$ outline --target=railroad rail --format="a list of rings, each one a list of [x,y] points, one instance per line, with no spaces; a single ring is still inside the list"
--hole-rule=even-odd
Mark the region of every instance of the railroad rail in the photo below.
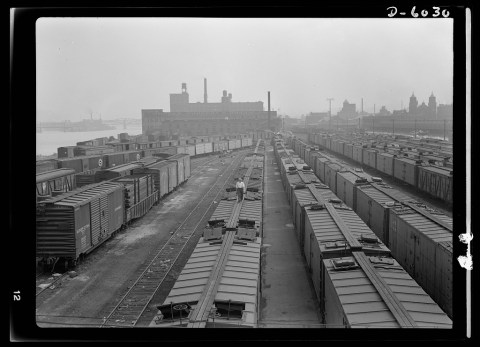
[[[160,248],[154,257],[142,271],[137,279],[105,318],[100,327],[132,327],[136,325],[144,311],[148,306],[155,293],[160,286],[175,263],[187,243],[191,239],[206,213],[207,213],[212,202],[218,198],[222,192],[225,185],[234,172],[233,168],[245,157],[246,153],[241,153],[224,169],[223,174],[218,177],[216,181],[209,190],[193,209],[181,225],[177,228],[173,234]],[[230,176],[224,173],[231,171]],[[169,259],[169,265],[164,264]]]

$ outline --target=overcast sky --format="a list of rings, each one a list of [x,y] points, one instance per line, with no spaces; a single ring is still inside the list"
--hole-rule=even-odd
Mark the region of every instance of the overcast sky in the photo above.
[[[78,120],[90,117],[90,112],[103,119],[124,118],[141,118],[141,109],[157,108],[169,111],[169,93],[180,93],[182,81],[186,83],[191,102],[203,101],[203,78],[208,78],[208,102],[220,102],[223,89],[232,94],[232,102],[263,101],[267,111],[267,92],[271,91],[271,107],[280,113],[295,117],[312,112],[326,112],[329,106],[327,98],[333,98],[332,113],[337,113],[345,99],[356,104],[359,112],[363,96],[365,111],[372,112],[375,103],[377,112],[383,104],[390,110],[408,108],[409,98],[413,91],[421,104],[434,92],[438,103],[451,103],[453,98],[453,19],[290,19],[144,18],[40,18],[36,24],[37,66],[37,120]]]

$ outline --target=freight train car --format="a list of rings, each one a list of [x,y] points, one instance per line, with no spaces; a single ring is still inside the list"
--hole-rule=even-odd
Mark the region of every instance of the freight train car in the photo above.
[[[422,314],[415,317],[416,321],[411,327],[451,327],[451,321],[446,314],[450,315],[451,296],[447,297],[447,293],[451,294],[451,283],[444,283],[450,281],[451,265],[451,242],[444,238],[449,234],[436,229],[425,220],[420,220],[419,216],[413,217],[407,215],[413,211],[406,211],[404,204],[424,217],[432,211],[417,211],[421,206],[413,205],[409,202],[386,204],[397,212],[403,224],[397,220],[399,232],[395,235],[398,239],[391,251],[351,210],[351,216],[347,215],[349,208],[343,208],[342,200],[322,197],[319,192],[326,189],[317,185],[307,184],[307,189],[296,190],[293,194],[295,230],[308,265],[311,270],[314,287],[324,312],[326,324],[337,325],[338,321],[326,318],[329,314],[337,318],[342,316],[342,307],[332,307],[332,300],[343,306],[343,301],[338,299],[338,291],[330,296],[325,286],[328,282],[328,273],[325,269],[326,259],[338,257],[352,257],[354,253],[360,251],[366,256],[378,258],[377,262],[383,266],[393,265],[398,268],[394,273],[401,271],[410,273],[409,283],[418,288],[417,293],[421,290],[418,284],[423,286],[423,295],[431,306],[420,308],[428,310],[424,313],[436,313],[424,321],[420,318]],[[434,217],[437,224],[442,223],[449,228],[447,216],[438,216]],[[368,233],[362,237],[353,237],[353,234],[363,225]],[[371,183],[367,185],[351,188],[359,190],[373,186],[378,186],[385,190],[385,185],[378,183]],[[336,264],[340,270],[349,270],[348,266],[358,266],[349,260],[347,266],[341,269],[342,261]],[[435,277],[439,279],[436,284],[423,285],[422,277],[434,283]],[[433,243],[428,241],[428,237],[433,238],[438,242],[437,250],[433,250]],[[411,245],[407,246],[407,238],[417,243],[415,247]],[[341,234],[331,234],[334,227],[338,228]],[[342,327],[348,326],[346,316],[344,321],[340,320]],[[392,216],[388,220],[384,220],[382,224],[388,223],[392,224]],[[392,231],[390,226],[388,239],[392,240]],[[406,231],[409,227],[413,236],[409,237]],[[405,252],[405,256],[395,256],[402,251]],[[416,254],[406,255],[407,249]],[[398,262],[390,258],[390,251]],[[437,293],[431,292],[433,287],[437,287]],[[418,274],[412,273],[412,268],[418,270]],[[403,258],[411,260],[412,264],[407,263]],[[330,222],[320,217],[327,218],[330,214]],[[387,286],[391,287],[394,283],[390,282]],[[384,287],[381,291],[390,290]],[[370,204],[363,202],[362,206]],[[321,240],[323,234],[326,240]],[[374,283],[380,282],[375,278]],[[443,297],[444,303],[438,296]],[[368,323],[369,328],[374,326]],[[317,266],[322,261],[323,265]]]
[[[135,174],[147,173],[152,175],[155,188],[157,192],[158,196],[158,200],[159,200],[172,191],[169,188],[169,165],[163,161],[159,161],[134,169],[132,173]]]
[[[45,160],[37,160],[36,163],[36,174],[44,172],[58,169],[58,161],[54,159],[49,159]]]
[[[425,205],[404,202],[399,206],[395,206],[390,209],[389,224],[389,243],[392,254],[405,269],[439,305],[451,317],[453,313],[452,306],[453,299],[452,294],[452,263],[453,259],[452,234],[452,219],[437,211],[426,208]]]
[[[36,255],[45,263],[52,263],[60,258],[74,265],[80,257],[89,253],[107,239],[125,223],[125,209],[124,188],[120,183],[104,182],[77,189],[44,201],[37,205],[36,228]]]
[[[158,201],[158,194],[155,188],[152,175],[145,173],[135,174],[127,175],[117,178],[111,180],[111,182],[116,182],[122,184],[125,189],[125,222],[127,223],[134,219],[144,216]]]
[[[355,200],[351,206],[359,216],[388,247],[389,245],[389,210],[402,201],[414,201],[411,197],[383,183],[377,183],[371,182],[355,187],[348,187],[350,196],[355,194]]]
[[[218,204],[193,252],[163,303],[157,306],[158,312],[149,327],[225,328],[257,326],[259,306],[261,240],[259,236],[262,216],[261,197],[258,192],[247,191],[243,201],[238,202],[236,198],[231,198],[228,192]],[[253,155],[250,165],[242,165],[249,168],[244,178],[247,186],[254,168],[261,168],[254,163],[257,159]]]
[[[190,163],[190,156],[187,154],[179,154],[169,157],[167,161],[176,161],[177,173],[177,185],[179,185],[187,181],[191,174]]]
[[[36,174],[36,192],[37,202],[44,199],[66,192],[76,189],[76,183],[75,170],[63,168],[44,172]]]
[[[142,165],[138,163],[129,163],[127,164],[123,164],[116,166],[96,171],[94,174],[94,179],[95,183],[96,183],[116,178],[132,174],[134,169],[141,167]]]
[[[325,270],[323,280],[323,294],[320,300],[322,309],[324,313],[324,322],[328,328],[410,328],[433,329],[452,329],[452,321],[431,298],[401,266],[396,260],[390,257],[369,256],[362,252],[352,252],[352,256],[324,259],[321,264]]]
[[[338,171],[336,177],[336,191],[333,192],[351,208],[356,212],[356,200],[357,186],[364,185],[371,181],[371,176],[367,174],[360,170],[359,171],[351,170]]]
[[[108,167],[107,163],[104,159],[104,156],[108,156],[109,154],[104,155],[82,156],[70,158],[62,158],[58,159],[58,168],[67,168],[74,169],[76,173],[80,173],[86,171],[95,169],[99,169]],[[121,163],[123,164],[123,160]]]
[[[425,166],[421,165],[423,166],[418,166],[418,171],[417,188],[422,191],[428,193],[433,196],[449,203],[453,202],[452,190],[453,184],[453,170],[446,168],[444,169],[439,167],[433,166]]]

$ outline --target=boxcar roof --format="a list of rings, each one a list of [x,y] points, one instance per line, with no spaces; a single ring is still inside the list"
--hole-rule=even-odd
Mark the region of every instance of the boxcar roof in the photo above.
[[[344,312],[352,327],[399,327],[399,324],[365,271],[361,266],[350,270],[337,271],[333,265],[333,260],[349,260],[358,265],[354,257],[343,257],[345,258],[328,259],[323,261],[338,296]],[[451,320],[432,299],[400,265],[392,258],[388,258],[393,264],[386,265],[376,261],[377,257],[367,257],[373,266],[377,276],[381,278],[388,286],[393,294],[419,328],[452,328]]]
[[[73,206],[73,207],[84,204],[95,198],[97,198],[102,195],[108,194],[119,189],[123,189],[123,185],[118,183],[110,182],[103,182],[94,184],[83,187],[77,189],[60,195],[49,199],[44,201],[44,203],[54,203],[67,206]]]
[[[233,244],[228,255],[228,259],[215,296],[215,301],[226,301],[241,302],[246,304],[245,311],[252,314],[255,312],[257,299],[257,290],[260,268],[260,249],[261,241],[258,237],[254,242],[245,242],[245,244]],[[197,245],[170,292],[164,302],[165,305],[189,302],[196,303],[199,299],[204,290],[215,264],[221,248],[221,244],[211,244],[208,242],[203,242],[203,237]]]

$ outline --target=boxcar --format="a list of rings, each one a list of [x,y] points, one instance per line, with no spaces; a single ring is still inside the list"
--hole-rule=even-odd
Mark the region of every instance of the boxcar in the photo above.
[[[325,164],[325,179],[324,183],[329,186],[332,191],[336,194],[337,192],[337,180],[336,178],[337,172],[341,171],[343,168],[340,164],[336,163],[329,162]]]
[[[127,151],[123,152],[124,156],[124,162],[127,163],[138,161],[142,158],[142,152],[141,150],[138,150],[134,151]]]
[[[233,140],[235,141],[235,147],[236,149],[240,149],[242,146],[242,144],[241,139],[237,139]]]
[[[82,255],[90,252],[111,236],[112,233],[121,228],[124,221],[124,188],[121,184],[110,182],[103,182],[74,190],[43,202],[37,207],[36,228],[36,253],[39,258],[64,258],[74,262]]]
[[[125,156],[123,152],[113,152],[115,153],[104,154],[103,156],[105,164],[105,168],[109,168],[124,164],[126,163],[125,158]]]
[[[379,152],[377,155],[376,168],[377,170],[391,176],[395,175],[394,174],[394,158],[397,156],[389,153]]]
[[[404,201],[412,201],[411,197],[387,185],[379,183],[369,183],[369,184],[356,187],[356,200],[354,209],[358,215],[387,246],[389,246],[389,210]]]
[[[352,159],[361,164],[363,164],[363,146],[360,144],[355,144],[357,145],[353,145],[352,151],[353,155],[353,158]]]
[[[194,145],[186,145],[185,148],[185,154],[189,154],[192,157],[196,156],[196,146]]]
[[[391,209],[389,218],[389,243],[392,254],[405,269],[439,305],[448,315],[452,317],[452,263],[453,259],[452,234],[452,219],[438,212],[428,212],[425,208],[412,204],[408,206],[397,206]],[[416,209],[409,208],[415,205]]]
[[[94,175],[95,175],[95,181],[96,183],[132,174],[134,169],[141,167],[143,165],[136,163],[128,163],[101,170],[96,171]]]
[[[205,153],[205,147],[204,143],[196,143],[195,146],[195,151],[197,156],[200,155],[201,155]]]
[[[417,182],[418,172],[418,166],[420,163],[414,160],[403,158],[394,158],[394,177],[400,180],[413,186],[416,186]]]
[[[233,244],[225,262],[225,272],[216,280],[220,284],[217,291],[214,295],[212,306],[217,314],[214,320],[209,319],[204,323],[206,328],[216,328],[257,327],[260,277],[260,259],[261,239],[257,237],[255,239],[247,240]],[[195,310],[202,298],[202,294],[208,289],[209,277],[215,267],[214,259],[218,256],[222,247],[217,243],[213,242],[205,237],[201,237],[186,264],[164,302],[157,306],[159,319],[152,321],[149,327],[173,327],[188,323],[189,317]],[[178,308],[184,304],[185,311],[173,310],[172,307]],[[183,314],[183,322],[179,315]]]
[[[325,168],[327,164],[331,162],[329,158],[323,157],[318,157],[317,160],[318,173],[317,175],[322,182],[326,184],[325,172]]]
[[[178,154],[169,158],[168,161],[176,161],[177,163],[177,181],[178,179],[177,185],[179,185],[186,181],[190,176],[190,156],[187,154]]]
[[[113,153],[114,149],[110,146],[95,146],[97,147],[89,146],[77,146],[73,148],[74,156],[79,156],[98,155],[108,153]]]
[[[449,203],[453,202],[452,192],[453,178],[453,172],[449,168],[443,169],[438,167],[430,166],[418,166],[418,174],[417,187],[418,189],[428,193],[433,196]]]
[[[363,148],[363,154],[362,156],[363,160],[363,164],[375,169],[376,167],[376,160],[377,152],[375,149]]]
[[[152,175],[155,189],[158,193],[158,199],[160,199],[164,196],[170,192],[169,187],[169,166],[164,163],[166,162],[158,162],[149,164],[144,167],[137,168],[133,170],[133,174],[147,173]]]
[[[110,155],[108,154],[104,155],[84,156],[79,157],[69,158],[64,158],[58,159],[58,164],[59,168],[70,168],[74,169],[76,173],[78,173],[90,170],[101,168],[106,168],[108,164],[107,163],[104,157]]]
[[[351,254],[352,250],[349,242],[341,228],[335,221],[333,217],[327,209],[313,209],[313,207],[305,207],[305,218],[304,253],[308,267],[311,271],[312,275],[312,280],[318,299],[322,297],[321,289],[324,276],[324,271],[322,260],[335,257],[339,257]],[[342,203],[336,203],[332,205],[337,215],[349,229],[349,235],[359,243],[365,252],[369,255],[385,256],[390,255],[390,251],[361,220],[352,210]]]
[[[37,202],[39,198],[46,198],[53,195],[58,194],[62,192],[67,192],[76,189],[76,183],[75,170],[63,168],[44,172],[36,174],[36,190]]]
[[[324,323],[330,328],[435,328],[452,329],[452,321],[429,296],[401,266],[396,260],[390,257],[370,257],[361,252],[355,252],[353,256],[328,259],[322,261],[325,271],[323,281],[324,296],[320,299],[321,307],[325,313]]]
[[[346,142],[344,145],[344,155],[349,158],[352,159],[353,159],[353,144],[351,143]]]
[[[351,208],[356,211],[356,200],[357,188],[358,186],[368,184],[369,181],[371,181],[371,176],[363,172],[356,172],[349,170],[347,171],[343,171],[337,172],[336,179],[336,195],[343,201]]]
[[[37,160],[36,163],[36,171],[37,175],[39,173],[53,170],[58,169],[58,161],[53,159],[49,159],[45,160]]]
[[[76,146],[65,146],[61,147],[58,147],[57,150],[57,158],[72,158],[77,155],[75,155],[75,150]]]
[[[153,179],[151,174],[147,173],[136,174],[123,176],[112,180],[112,182],[121,183],[125,188],[125,221],[128,222],[133,219],[138,218],[146,214],[158,199],[158,195],[155,189],[154,179]]]
[[[204,145],[204,153],[207,154],[211,154],[213,151],[213,143],[211,142],[205,142]]]

